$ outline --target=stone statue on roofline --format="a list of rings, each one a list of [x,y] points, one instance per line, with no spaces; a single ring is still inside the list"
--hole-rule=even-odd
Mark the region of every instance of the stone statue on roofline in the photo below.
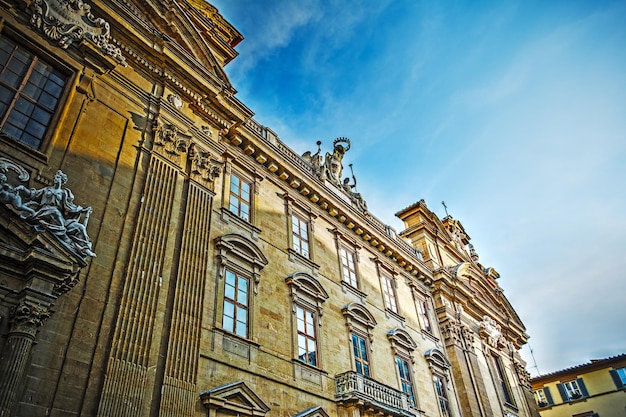
[[[14,187],[8,184],[6,175],[0,172],[0,202],[11,206],[16,210],[20,212],[20,216],[27,222],[31,224],[38,230],[48,230],[83,258],[87,256],[96,257],[92,249],[92,244],[87,234],[86,227],[93,208],[79,206],[74,203],[74,195],[69,189],[62,187],[67,181],[67,175],[58,169],[53,180],[53,185],[38,189],[29,189],[21,185]]]
[[[315,154],[310,151],[305,152],[301,158],[312,167],[314,175],[326,183],[331,183],[337,190],[341,191],[348,196],[353,205],[359,210],[363,212],[367,212],[367,205],[361,194],[355,191],[357,182],[352,169],[352,164],[349,165],[351,170],[353,184],[350,184],[350,176],[341,180],[343,171],[343,158],[345,154],[350,148],[350,140],[343,137],[339,137],[333,141],[333,153],[327,152],[324,159],[321,155],[321,141],[316,142],[318,148]]]
[[[332,183],[339,188],[343,188],[341,181],[343,168],[342,161],[344,155],[350,148],[350,140],[346,138],[340,137],[333,142],[333,154],[327,152],[324,162],[323,171],[323,179],[324,179]]]

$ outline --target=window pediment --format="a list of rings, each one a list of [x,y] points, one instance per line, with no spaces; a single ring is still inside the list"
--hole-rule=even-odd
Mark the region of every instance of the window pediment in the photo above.
[[[233,233],[225,234],[215,239],[217,248],[220,249],[220,254],[226,254],[223,252],[230,252],[243,260],[259,266],[262,268],[268,264],[268,260],[262,252],[253,242],[241,235]]]
[[[444,371],[450,368],[450,363],[445,356],[442,351],[436,348],[427,350],[424,355],[428,363],[430,368],[440,371]]]
[[[355,322],[368,329],[371,329],[375,327],[377,323],[373,316],[365,307],[358,303],[350,303],[342,308],[342,313],[346,318],[348,326],[352,327]]]
[[[300,272],[287,276],[285,280],[288,285],[292,289],[292,293],[295,292],[305,295],[318,301],[319,302],[323,302],[330,297],[328,294],[317,280],[308,274]]]
[[[387,333],[387,337],[391,343],[392,347],[396,353],[398,349],[404,350],[409,353],[416,349],[417,345],[416,343],[407,332],[398,328],[396,328],[391,330]]]
[[[200,397],[204,406],[208,409],[215,409],[237,414],[241,416],[251,416],[260,417],[265,415],[271,409],[242,381],[228,384],[201,392]]]
[[[329,414],[320,406],[315,406],[317,407],[310,408],[294,415],[293,417],[329,417]]]

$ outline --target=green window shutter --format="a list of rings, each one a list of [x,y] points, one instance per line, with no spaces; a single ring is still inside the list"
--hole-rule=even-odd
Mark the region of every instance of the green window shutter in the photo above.
[[[564,402],[568,402],[569,400],[569,396],[568,398],[567,392],[563,384],[562,383],[558,383],[557,386],[558,389],[560,394],[563,401]]]
[[[621,379],[617,371],[615,370],[610,370],[610,374],[617,388],[618,389],[622,389],[624,388],[624,384],[623,384]]]
[[[543,389],[546,400],[549,406],[550,405],[554,405],[554,402],[549,389],[548,387],[544,387]]]
[[[577,378],[576,381],[579,388],[583,397],[589,397],[589,394],[582,378]]]

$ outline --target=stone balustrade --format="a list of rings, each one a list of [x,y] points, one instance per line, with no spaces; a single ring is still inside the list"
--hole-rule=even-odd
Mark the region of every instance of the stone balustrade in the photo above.
[[[386,415],[414,417],[414,414],[409,407],[410,401],[407,395],[403,392],[383,384],[373,379],[364,376],[353,371],[349,371],[335,376],[336,386],[336,391],[335,398],[340,401],[346,403],[353,403],[360,404],[367,409],[373,409]]]

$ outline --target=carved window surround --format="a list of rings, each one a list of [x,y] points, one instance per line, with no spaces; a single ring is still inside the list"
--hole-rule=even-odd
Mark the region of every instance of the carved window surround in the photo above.
[[[366,307],[358,303],[351,303],[342,308],[342,313],[346,321],[346,326],[349,333],[354,332],[366,335],[369,341],[370,346],[370,350],[372,350],[373,338],[372,330],[377,324],[376,320]]]
[[[400,305],[398,301],[397,290],[397,281],[396,277],[398,274],[393,267],[388,267],[379,257],[374,257],[370,260],[375,263],[380,285],[381,293],[383,298],[385,313],[388,318],[393,318],[399,322],[403,327],[405,324],[405,319],[400,313]],[[396,307],[396,312],[392,309],[394,302]],[[386,281],[388,281],[390,285],[388,285]]]
[[[277,194],[283,198],[285,207],[287,234],[288,239],[287,244],[287,251],[289,255],[289,261],[301,263],[310,269],[313,275],[317,275],[319,271],[319,266],[315,261],[315,229],[314,220],[318,217],[310,207],[289,195],[289,193]],[[303,256],[294,249],[294,243],[292,229],[292,217],[294,215],[307,222],[308,232],[308,240],[309,258]]]
[[[237,164],[235,157],[227,152],[223,153],[224,163],[224,169],[222,193],[222,206],[220,210],[222,220],[227,224],[232,222],[247,232],[253,240],[258,240],[261,230],[257,227],[258,199],[260,183],[264,178],[253,171],[248,169],[244,166]],[[251,185],[250,198],[249,221],[244,219],[229,210],[231,196],[230,192],[232,176],[234,174]]]
[[[294,327],[292,330],[292,345],[294,348],[293,359],[298,362],[298,366],[303,365],[315,369],[319,369],[323,367],[323,356],[320,348],[323,344],[323,333],[321,330],[323,313],[322,304],[330,297],[318,280],[306,273],[299,272],[289,275],[284,279],[289,288],[292,301],[292,318],[291,322]],[[316,327],[315,331],[316,359],[316,365],[312,365],[298,360],[298,348],[297,307],[313,312],[313,317]]]
[[[214,327],[221,328],[224,313],[225,281],[226,270],[228,270],[246,277],[250,278],[251,284],[253,291],[248,293],[248,308],[247,337],[251,342],[256,340],[254,336],[255,328],[254,324],[255,320],[255,306],[256,296],[258,292],[258,286],[261,280],[260,271],[267,265],[268,260],[258,247],[246,237],[233,233],[220,236],[215,239],[217,268],[216,290],[219,302],[215,306]]]

